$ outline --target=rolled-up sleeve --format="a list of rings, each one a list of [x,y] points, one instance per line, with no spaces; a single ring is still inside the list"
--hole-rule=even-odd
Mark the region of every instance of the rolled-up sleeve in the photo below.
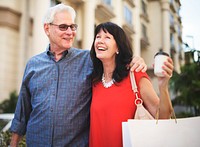
[[[32,110],[31,105],[31,98],[29,90],[27,87],[28,80],[30,75],[28,68],[28,63],[27,65],[24,74],[20,91],[16,108],[15,113],[14,119],[12,120],[12,124],[10,130],[12,132],[14,132],[18,134],[19,135],[25,135],[26,131],[27,123],[30,116],[31,110]]]

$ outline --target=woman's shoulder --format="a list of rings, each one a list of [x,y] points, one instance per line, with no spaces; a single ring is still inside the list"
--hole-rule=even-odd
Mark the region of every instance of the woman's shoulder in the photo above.
[[[150,79],[147,73],[145,72],[138,72],[134,71],[134,74],[137,85],[142,78],[146,78],[146,79],[150,80]]]
[[[149,78],[148,74],[145,72],[138,72],[134,71],[135,78],[139,78],[139,79],[143,77]]]

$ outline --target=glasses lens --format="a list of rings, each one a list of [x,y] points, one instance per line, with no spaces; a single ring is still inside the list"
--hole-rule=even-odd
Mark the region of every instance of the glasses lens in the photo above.
[[[68,26],[64,24],[60,24],[62,25],[59,25],[59,29],[62,31],[66,31],[68,28]]]
[[[77,24],[74,24],[70,25],[71,30],[74,31],[77,29]]]
[[[68,28],[69,26],[71,30],[74,31],[77,29],[77,24],[65,25],[67,24],[61,24],[60,26],[59,24],[59,29],[62,31],[66,31]]]

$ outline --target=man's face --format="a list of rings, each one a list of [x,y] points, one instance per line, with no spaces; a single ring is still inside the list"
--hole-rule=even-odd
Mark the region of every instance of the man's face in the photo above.
[[[71,47],[72,47],[76,33],[76,30],[71,29],[71,27],[67,27],[64,25],[73,26],[74,22],[74,21],[69,13],[65,11],[63,11],[58,13],[57,13],[54,18],[54,21],[50,24],[45,24],[44,28],[47,35],[49,37],[51,48],[55,50],[65,50],[70,48]],[[65,27],[65,29],[63,29],[63,24]]]

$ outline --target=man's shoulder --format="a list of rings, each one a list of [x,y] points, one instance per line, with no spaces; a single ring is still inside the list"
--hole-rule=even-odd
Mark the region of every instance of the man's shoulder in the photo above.
[[[88,54],[90,51],[87,49],[83,49],[72,47],[74,48],[69,49],[73,52],[80,53],[84,53]]]
[[[35,55],[34,55],[28,59],[28,63],[35,62],[35,61],[44,60],[47,56],[46,50],[45,52],[39,53]]]
[[[90,50],[86,49],[72,48],[69,50],[69,56],[70,56],[75,60],[79,59],[78,60],[80,63],[81,61],[85,63],[87,62],[89,64],[92,62],[90,56]]]
[[[88,58],[90,55],[90,51],[85,49],[73,48],[72,47],[69,51],[69,55],[72,57],[79,57],[84,58],[84,57]]]

